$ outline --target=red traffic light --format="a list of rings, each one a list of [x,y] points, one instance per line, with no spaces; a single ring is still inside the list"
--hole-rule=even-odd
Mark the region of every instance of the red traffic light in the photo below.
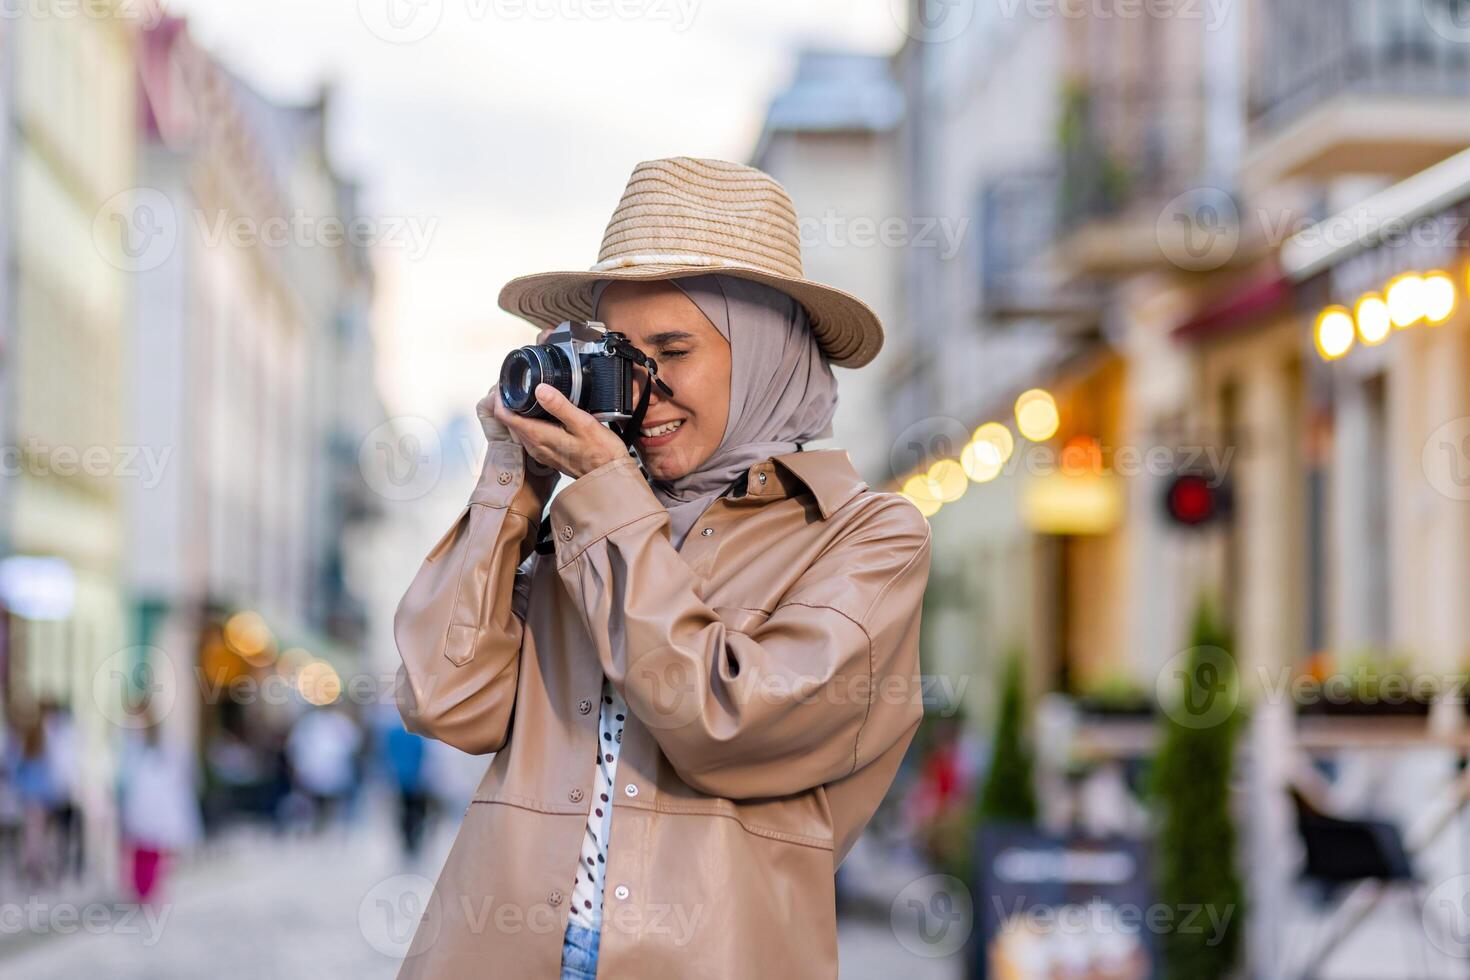
[[[1229,511],[1229,495],[1223,484],[1215,486],[1203,475],[1194,472],[1176,475],[1170,482],[1165,495],[1165,508],[1170,519],[1177,524],[1188,527],[1198,527],[1211,523]]]

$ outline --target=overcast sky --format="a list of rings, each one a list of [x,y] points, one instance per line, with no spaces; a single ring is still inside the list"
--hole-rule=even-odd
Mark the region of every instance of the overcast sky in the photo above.
[[[168,0],[171,12],[188,15],[193,35],[234,69],[273,97],[307,98],[327,79],[338,88],[332,143],[340,170],[364,184],[368,209],[403,225],[386,224],[374,262],[379,273],[378,336],[384,393],[391,412],[441,419],[449,412],[468,410],[495,378],[506,350],[533,337],[531,329],[498,310],[494,300],[503,282],[519,273],[591,266],[607,219],[635,162],[668,155],[714,156],[746,162],[759,132],[767,100],[789,80],[798,48],[809,44],[885,53],[896,49],[902,33],[895,18],[903,0],[264,0]]]

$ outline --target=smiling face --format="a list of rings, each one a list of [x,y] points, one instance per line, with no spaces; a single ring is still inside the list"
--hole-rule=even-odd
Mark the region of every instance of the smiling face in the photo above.
[[[729,343],[685,294],[665,282],[640,283],[623,281],[611,284],[602,293],[597,314],[608,330],[625,334],[631,343],[656,362],[659,376],[675,394],[671,398],[654,385],[642,428],[635,445],[647,471],[654,478],[666,482],[687,475],[712,456],[724,436],[730,404],[731,352]],[[642,368],[635,370],[634,390],[635,404],[647,376]]]

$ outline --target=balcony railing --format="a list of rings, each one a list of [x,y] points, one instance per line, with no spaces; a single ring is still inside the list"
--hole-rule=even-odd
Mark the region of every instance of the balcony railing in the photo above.
[[[1077,85],[1065,89],[1058,142],[1063,162],[1058,195],[1058,225],[1063,234],[1086,222],[1118,217],[1140,203],[1164,201],[1197,182],[1203,160],[1202,101],[1196,93],[1165,93],[1142,85],[1122,88]]]
[[[990,177],[980,188],[980,227],[982,232],[979,276],[981,309],[991,319],[1073,316],[1080,310],[1096,308],[1095,300],[1076,284],[1064,284],[1049,259],[1050,248],[1058,232],[1061,175],[1059,167],[1052,163]]]
[[[1252,77],[1251,116],[1255,128],[1269,130],[1283,126],[1317,106],[1341,95],[1455,96],[1470,93],[1470,0],[1262,0],[1261,55]]]

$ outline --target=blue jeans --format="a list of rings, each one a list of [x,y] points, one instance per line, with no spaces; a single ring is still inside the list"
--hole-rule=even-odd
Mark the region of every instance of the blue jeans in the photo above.
[[[597,969],[598,952],[600,932],[569,922],[564,941],[561,980],[595,980]]]

